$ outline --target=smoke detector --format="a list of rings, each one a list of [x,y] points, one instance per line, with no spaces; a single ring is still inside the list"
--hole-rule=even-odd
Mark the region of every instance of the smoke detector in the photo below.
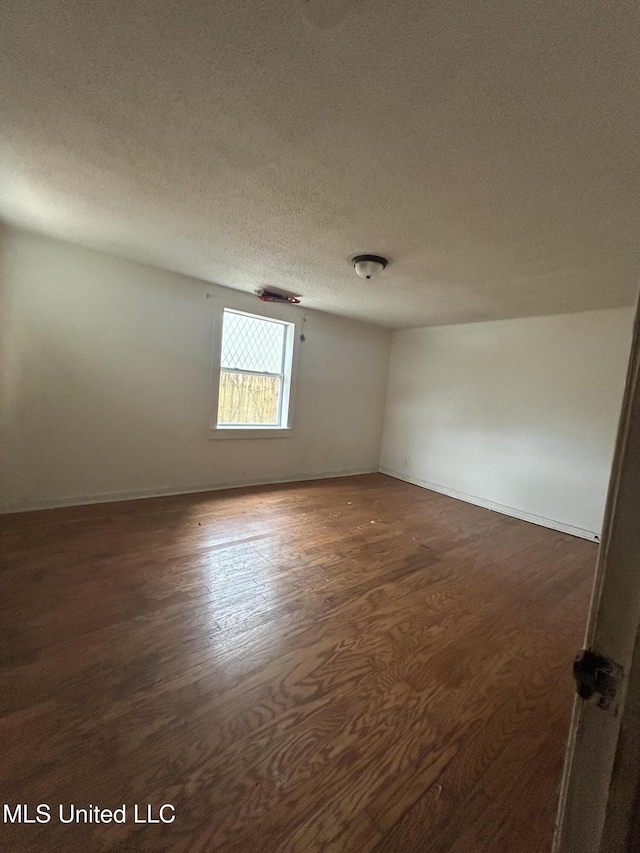
[[[387,259],[380,256],[366,254],[353,257],[351,262],[354,267],[356,273],[360,278],[370,279],[384,270],[388,263]]]

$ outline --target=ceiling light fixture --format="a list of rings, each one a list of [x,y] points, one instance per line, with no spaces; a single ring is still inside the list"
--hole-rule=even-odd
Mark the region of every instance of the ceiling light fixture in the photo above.
[[[356,274],[362,278],[369,279],[383,271],[388,263],[387,259],[380,256],[365,254],[354,257],[351,262],[355,269]]]
[[[264,288],[260,288],[254,292],[261,301],[293,304],[297,305],[301,301],[299,296],[286,291],[276,291],[272,289]]]

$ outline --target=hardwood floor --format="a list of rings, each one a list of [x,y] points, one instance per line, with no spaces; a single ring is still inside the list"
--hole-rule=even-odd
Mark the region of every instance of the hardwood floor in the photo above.
[[[550,850],[555,807],[572,700],[571,661],[582,640],[597,549],[591,543],[494,513],[377,474],[340,479],[30,513],[1,517],[3,568],[1,576],[1,803],[50,804],[50,824],[0,824],[0,846],[7,851],[170,851],[174,853],[343,851],[347,853],[542,853]],[[57,805],[111,809],[127,804],[126,824],[59,824]],[[166,802],[176,808],[173,824],[134,824],[133,804],[160,806]]]

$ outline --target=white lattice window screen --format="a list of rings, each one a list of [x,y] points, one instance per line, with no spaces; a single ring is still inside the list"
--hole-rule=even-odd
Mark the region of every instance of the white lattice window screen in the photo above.
[[[233,427],[282,427],[285,416],[283,399],[288,397],[285,372],[287,349],[287,331],[290,324],[225,310],[223,317],[223,327],[217,425]]]
[[[231,312],[225,310],[223,324],[223,336],[221,366],[226,369],[275,374],[282,374],[284,353],[285,327],[283,323]]]

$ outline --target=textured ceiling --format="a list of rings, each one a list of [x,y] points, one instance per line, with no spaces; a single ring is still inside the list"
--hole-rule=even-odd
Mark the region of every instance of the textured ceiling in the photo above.
[[[397,0],[5,0],[2,13],[1,218],[8,222],[239,289],[279,286],[302,295],[304,305],[392,326],[439,324],[620,306],[633,303],[640,271],[640,7],[636,0],[526,0]],[[356,278],[348,259],[363,251],[386,255],[391,263],[382,276],[368,282]]]

